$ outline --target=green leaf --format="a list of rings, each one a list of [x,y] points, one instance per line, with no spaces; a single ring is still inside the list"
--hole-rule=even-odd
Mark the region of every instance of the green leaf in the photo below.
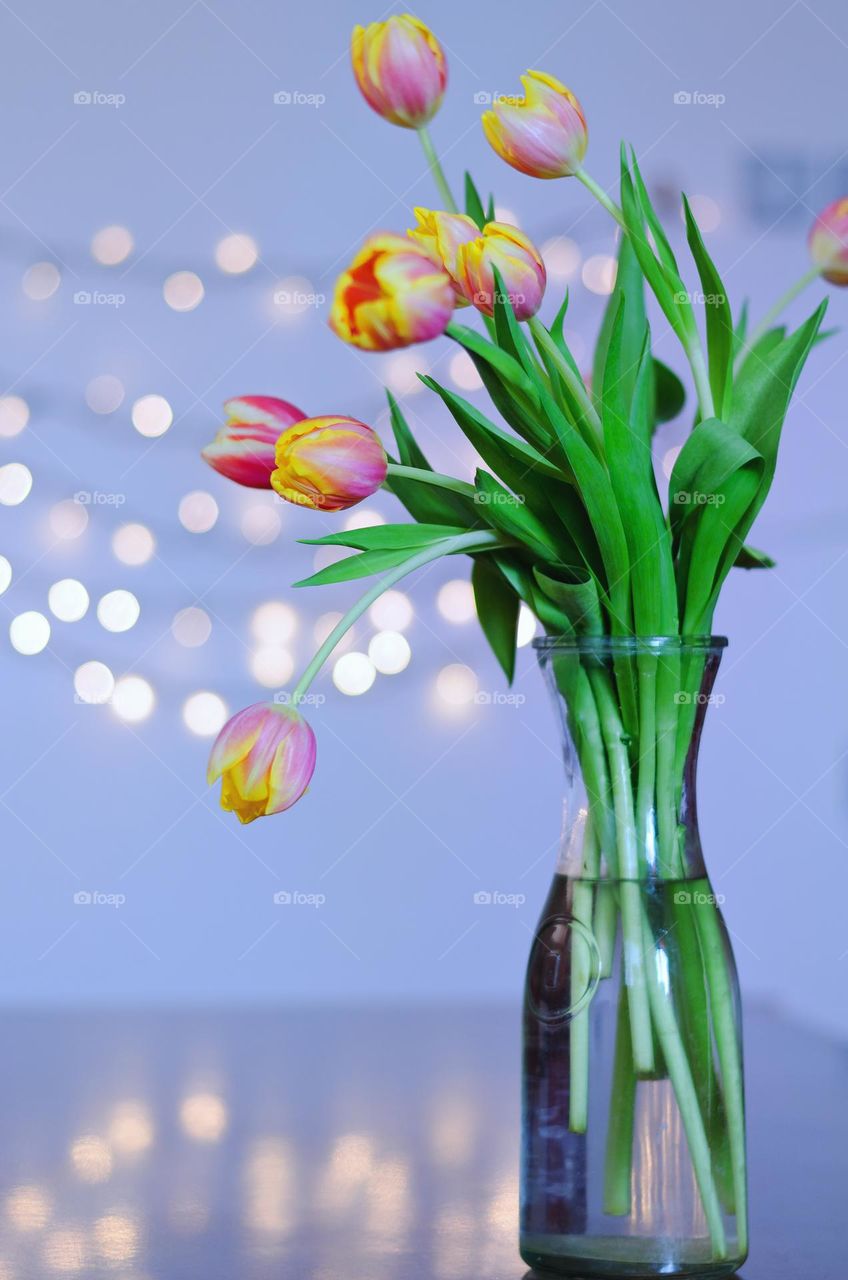
[[[467,526],[453,527],[440,524],[412,523],[393,523],[334,533],[317,538],[297,540],[302,544],[324,546],[342,546],[362,550],[398,550],[406,548],[418,549],[448,537],[460,535],[468,531]]]
[[[602,611],[596,582],[593,576],[583,567],[557,566],[543,570],[537,567],[533,572],[538,585],[544,593],[565,615],[576,634],[589,636],[602,634],[604,630]]]
[[[725,418],[729,411],[733,369],[734,333],[732,315],[724,284],[707,250],[685,194],[683,198],[688,242],[697,267],[705,301],[709,376],[717,416]]]
[[[345,558],[323,569],[309,577],[292,584],[296,587],[318,586],[352,580],[391,569],[416,555],[422,548],[415,548],[368,550]]]
[[[386,486],[399,500],[416,521],[454,526],[461,524],[466,528],[473,526],[478,522],[479,516],[472,503],[460,495],[412,480],[392,477],[385,482]],[[427,471],[433,470],[423,452],[418,445],[406,420],[391,392],[387,391],[392,426],[401,464]]]
[[[470,173],[465,171],[465,211],[467,216],[471,217],[478,227],[482,230],[487,220],[486,214],[479,194]]]
[[[516,359],[530,377],[535,377],[535,366],[531,349],[515,315],[513,307],[499,271],[493,267],[494,307],[494,316],[496,336],[498,345]]]
[[[734,567],[750,570],[755,569],[769,569],[776,566],[776,561],[766,553],[750,546],[745,545],[740,550],[734,562]]]
[[[613,326],[618,316],[623,314],[623,328],[620,339],[621,355],[619,376],[624,380],[623,397],[626,404],[630,403],[634,386],[642,355],[645,327],[647,322],[644,298],[644,279],[635,250],[629,237],[624,234],[620,242],[615,286],[606,307],[595,351],[593,366],[593,390],[596,403],[600,403],[605,387],[605,369]],[[623,297],[626,305],[622,314],[620,305]]]
[[[622,144],[621,165],[621,191],[622,211],[632,245],[643,274],[670,324],[684,344],[690,342],[697,333],[688,293],[681,279],[660,223],[649,201],[634,158],[634,172],[632,176],[626,150]],[[661,255],[658,259],[648,240],[645,229],[646,215],[656,246]]]
[[[534,382],[515,359],[475,330],[453,323],[448,330],[449,336],[465,349],[471,358],[493,403],[507,423],[526,439],[545,450],[550,444],[551,436],[541,419],[539,396]]]
[[[749,329],[749,303],[746,298],[742,304],[738,320],[734,329],[734,358],[736,357],[743,346]]]
[[[483,631],[510,685],[514,677],[517,628],[520,603],[518,597],[496,564],[491,563],[491,557],[476,557],[473,562],[472,579],[477,614]]]
[[[478,468],[475,478],[479,504],[486,509],[487,521],[509,536],[526,544],[534,554],[544,559],[558,559],[558,548],[551,535],[549,527],[487,472]]]
[[[685,405],[686,393],[684,385],[674,372],[655,356],[653,361],[655,394],[654,399],[654,416],[657,425],[673,420],[680,414]]]

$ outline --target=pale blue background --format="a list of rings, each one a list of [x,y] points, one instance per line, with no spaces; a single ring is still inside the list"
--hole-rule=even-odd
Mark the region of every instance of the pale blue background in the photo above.
[[[0,459],[26,461],[36,481],[23,506],[0,509],[0,547],[17,574],[3,605],[2,858],[0,876],[0,998],[19,1004],[495,999],[517,993],[534,921],[555,861],[560,784],[554,727],[529,651],[522,651],[517,688],[528,701],[444,715],[432,693],[438,669],[458,660],[476,668],[484,691],[501,685],[476,627],[444,624],[435,610],[436,587],[463,566],[433,569],[414,588],[413,665],[356,701],[321,683],[327,704],[313,715],[321,751],[311,795],[288,815],[241,830],[204,789],[205,743],[183,729],[180,705],[194,689],[217,689],[233,710],[262,696],[248,674],[250,610],[263,599],[288,598],[301,612],[297,662],[307,659],[315,617],[354,597],[354,588],[295,594],[287,585],[311,569],[311,551],[292,542],[331,523],[287,508],[283,536],[272,546],[249,548],[238,528],[247,495],[214,476],[197,458],[229,394],[279,393],[314,413],[342,410],[382,425],[381,362],[345,349],[325,327],[326,307],[282,323],[271,301],[279,277],[305,275],[326,295],[340,266],[371,227],[406,228],[411,203],[436,203],[413,135],[385,126],[360,100],[347,67],[351,22],[383,14],[329,0],[313,5],[221,0],[2,6],[0,269],[5,315],[1,381],[32,404],[30,427],[0,445]],[[559,74],[581,96],[591,124],[590,169],[611,186],[621,132],[635,144],[653,188],[709,195],[721,205],[722,223],[708,238],[735,302],[752,293],[763,305],[806,267],[804,237],[813,212],[848,187],[846,66],[848,17],[838,0],[682,6],[643,2],[456,5],[423,1],[417,9],[448,45],[451,91],[432,131],[453,181],[466,163],[539,242],[566,232],[589,254],[610,251],[609,225],[574,182],[535,183],[502,166],[481,138],[475,93],[514,91],[526,65]],[[814,352],[789,421],[779,476],[754,540],[778,558],[775,573],[737,575],[727,589],[718,621],[732,637],[705,746],[701,801],[707,853],[733,934],[746,990],[812,1022],[844,1030],[846,770],[846,336]],[[23,609],[44,609],[50,583],[79,576],[93,596],[126,585],[141,599],[141,623],[125,635],[107,635],[94,619],[55,625],[50,650],[26,659],[10,649],[7,621]],[[145,676],[157,689],[157,712],[141,726],[121,725],[109,709],[74,703],[72,671],[92,657]],[[468,468],[471,455],[440,405],[418,394],[407,408],[437,466]],[[83,538],[56,546],[46,524],[50,505],[82,489],[125,494],[122,510],[98,507]],[[87,253],[91,234],[112,221],[130,226],[138,245],[128,273],[96,267]],[[132,570],[113,559],[110,535],[124,519],[147,522],[158,537],[158,559]],[[255,236],[264,260],[246,277],[225,279],[213,264],[213,246],[231,228]],[[178,421],[159,441],[144,440],[129,425],[131,400],[150,391],[169,397]],[[170,638],[170,618],[199,597],[216,618],[206,647],[184,651]],[[222,515],[212,533],[193,537],[176,520],[179,497],[197,487],[215,493]],[[178,268],[198,271],[208,291],[197,311],[176,315],[162,302],[161,281]],[[89,412],[82,393],[91,376],[110,372],[128,387],[124,408],[107,418]],[[28,303],[19,285],[26,266],[41,259],[60,263],[63,285],[48,303]],[[577,281],[570,324],[591,341],[602,303]],[[73,893],[89,889],[126,894],[123,909],[75,907]],[[522,908],[475,908],[472,895],[483,888],[527,896]],[[76,289],[124,291],[122,308],[74,306]],[[326,894],[324,908],[274,906],[280,889]],[[125,94],[121,108],[74,105],[77,91]],[[325,95],[321,107],[274,105],[279,90]],[[445,341],[419,353],[443,380],[452,348]],[[681,90],[725,95],[720,107],[675,104]],[[846,323],[845,294],[832,297],[832,321]],[[663,449],[683,438],[680,423],[662,431]]]

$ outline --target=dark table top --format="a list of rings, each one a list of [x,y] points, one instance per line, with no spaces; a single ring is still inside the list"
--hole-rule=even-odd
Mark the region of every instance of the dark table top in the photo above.
[[[518,1017],[505,1009],[409,1008],[401,1010],[6,1013],[0,1101],[0,1280],[70,1276],[138,1280],[520,1280],[526,1271],[516,1251],[518,1124]],[[760,1011],[746,1018],[753,1246],[744,1280],[841,1280],[848,1165],[848,1053],[814,1033]]]

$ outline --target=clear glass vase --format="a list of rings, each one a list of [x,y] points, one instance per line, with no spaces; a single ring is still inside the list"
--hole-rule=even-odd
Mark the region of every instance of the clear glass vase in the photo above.
[[[704,867],[697,822],[695,777],[700,734],[725,640],[623,639],[538,640],[537,652],[561,719],[567,780],[562,841],[556,873],[531,948],[525,991],[522,1120],[521,1255],[532,1267],[573,1276],[721,1276],[733,1273],[747,1255],[746,1170],[740,1012],[736,970],[728,937]]]

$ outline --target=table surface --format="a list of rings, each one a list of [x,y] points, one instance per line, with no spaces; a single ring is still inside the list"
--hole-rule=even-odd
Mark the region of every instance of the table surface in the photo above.
[[[45,1280],[50,1276],[108,1277],[118,1280],[511,1280],[527,1274],[516,1250],[518,1095],[518,1020],[514,1010],[426,1008],[332,1011],[309,1010],[6,1013],[0,1111],[0,1280]],[[848,1163],[847,1055],[843,1048],[763,1011],[746,1021],[753,1249],[744,1280],[841,1280]]]

